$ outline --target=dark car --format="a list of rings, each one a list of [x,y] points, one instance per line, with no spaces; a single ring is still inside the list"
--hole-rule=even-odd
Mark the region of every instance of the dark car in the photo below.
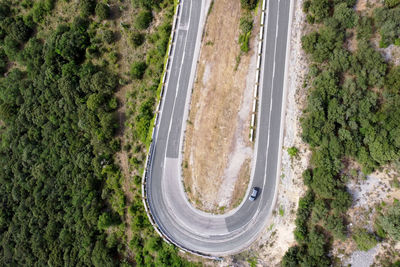
[[[259,188],[255,187],[253,187],[252,191],[249,197],[249,198],[250,201],[254,201],[257,197],[259,192]]]

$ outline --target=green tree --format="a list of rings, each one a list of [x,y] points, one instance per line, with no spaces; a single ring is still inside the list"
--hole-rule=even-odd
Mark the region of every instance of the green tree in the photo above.
[[[365,229],[361,228],[359,228],[355,230],[352,235],[353,240],[356,242],[358,250],[367,251],[371,249],[377,245],[377,241],[374,235],[370,233]]]
[[[144,30],[148,28],[153,19],[153,16],[151,11],[149,10],[141,10],[137,15],[134,22],[135,27],[140,30]]]
[[[257,0],[240,0],[241,6],[242,8],[250,10],[255,8],[256,4],[257,4]]]
[[[398,241],[400,240],[400,202],[395,202],[394,204],[390,206],[385,214],[378,217],[377,220],[379,224],[388,235],[395,240]]]
[[[141,33],[137,31],[133,31],[135,32],[130,33],[129,39],[130,43],[133,47],[134,48],[136,48],[143,44],[144,40],[145,40],[145,36]]]
[[[356,25],[357,19],[357,15],[353,9],[352,7],[348,7],[346,3],[341,3],[337,5],[336,5],[334,9],[334,13],[333,18],[334,18],[340,22],[343,27],[348,28],[352,28]]]
[[[85,17],[93,14],[95,10],[96,4],[96,0],[81,0],[80,3],[80,5],[81,15]]]
[[[101,2],[97,4],[95,8],[95,13],[97,17],[101,20],[105,20],[109,18],[110,16],[110,7],[106,4]]]
[[[133,62],[131,66],[131,72],[130,70],[131,76],[135,79],[142,79],[147,67],[146,63],[142,61],[135,61],[137,62]]]

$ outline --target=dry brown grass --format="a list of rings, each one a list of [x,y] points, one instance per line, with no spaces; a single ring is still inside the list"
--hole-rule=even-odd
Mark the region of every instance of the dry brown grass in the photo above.
[[[247,159],[245,163],[241,166],[241,169],[239,173],[239,176],[235,184],[235,186],[231,201],[229,206],[228,209],[231,209],[236,207],[240,204],[243,199],[244,195],[244,192],[246,192],[249,183],[249,179],[251,170],[250,166],[251,160]]]
[[[212,11],[208,17],[202,44],[197,76],[193,90],[190,114],[185,136],[184,163],[183,171],[185,187],[189,198],[196,207],[205,210],[214,212],[218,210],[219,201],[218,196],[230,155],[235,148],[235,141],[238,137],[237,128],[241,129],[240,135],[245,136],[244,140],[248,140],[249,128],[249,122],[244,125],[238,125],[238,112],[242,103],[249,68],[251,52],[242,56],[239,67],[235,71],[236,59],[240,52],[238,43],[239,29],[239,22],[241,11],[239,0],[222,0],[215,1]],[[249,177],[250,160],[245,160],[242,164],[240,174],[235,179],[237,180],[233,195],[230,202],[230,208],[243,197]],[[246,146],[250,148],[251,144],[246,141]],[[258,29],[256,24],[253,28]]]

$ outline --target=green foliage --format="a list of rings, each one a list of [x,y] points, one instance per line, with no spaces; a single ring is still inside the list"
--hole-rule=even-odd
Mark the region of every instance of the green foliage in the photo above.
[[[384,84],[385,82],[385,88],[387,93],[389,93],[393,95],[396,95],[400,93],[400,66],[394,66],[396,67],[392,67],[392,68],[387,75]]]
[[[399,241],[400,239],[400,202],[396,202],[390,206],[385,214],[378,217],[377,220],[378,223],[387,234],[392,238],[397,241]]]
[[[135,119],[136,123],[136,134],[141,141],[143,143],[147,143],[147,137],[150,126],[150,123],[153,117],[153,113],[154,99],[148,99],[142,103],[139,108],[139,112]]]
[[[82,16],[85,17],[93,14],[95,10],[96,4],[96,0],[81,0],[80,3],[80,11]]]
[[[354,158],[362,165],[362,171],[367,174],[381,165],[400,160],[400,101],[398,80],[400,79],[400,72],[395,66],[387,73],[388,67],[382,57],[368,42],[374,31],[372,18],[362,16],[358,19],[352,8],[356,1],[308,1],[304,2],[303,8],[310,23],[324,23],[314,31],[302,37],[302,46],[314,65],[310,70],[307,83],[310,87],[307,107],[301,120],[303,140],[312,147],[311,168],[303,173],[304,182],[314,195],[314,204],[309,208],[305,208],[304,199],[300,200],[296,223],[295,237],[299,245],[290,249],[281,263],[285,266],[319,266],[330,265],[330,258],[325,258],[320,263],[320,258],[314,256],[323,250],[317,249],[315,254],[310,247],[311,229],[322,226],[326,235],[339,239],[346,238],[345,214],[352,202],[352,197],[346,190],[345,185],[347,178],[342,172],[344,165],[343,158]],[[374,11],[374,20],[382,36],[382,44],[388,45],[400,35],[397,31],[398,17],[396,8],[380,8]],[[393,216],[380,216],[376,224],[376,230],[382,238],[389,228],[392,234],[396,235],[395,225],[399,225],[395,218],[399,218],[398,213]],[[353,54],[344,47],[345,38],[344,28],[351,28],[357,25],[358,48]],[[356,233],[355,238],[362,248],[366,249],[376,244],[376,239],[363,233]],[[312,242],[322,244],[326,250],[323,255],[327,255],[328,239]],[[370,90],[384,87],[384,90]]]
[[[377,241],[374,235],[370,233],[365,229],[361,228],[355,230],[352,236],[353,240],[356,242],[358,250],[367,251],[371,249],[377,245]]]
[[[115,35],[113,31],[111,30],[105,30],[103,33],[103,39],[107,44],[111,44],[114,43],[115,39]]]
[[[299,246],[291,246],[285,254],[282,260],[281,266],[284,267],[295,267],[299,266],[299,256],[300,258],[299,251],[300,250]]]
[[[98,2],[95,8],[95,13],[97,17],[101,20],[105,20],[109,18],[110,16],[110,8],[107,4],[100,2],[99,4]]]
[[[10,3],[7,1],[1,1],[0,4],[0,21],[2,21],[9,16],[10,16],[11,12]]]
[[[253,27],[253,19],[251,15],[249,14],[240,18],[240,24],[239,26],[240,30],[242,33],[246,33],[251,31]]]
[[[400,37],[400,6],[390,9],[386,7],[378,8],[374,10],[374,17],[375,25],[379,30],[381,37],[381,41],[383,45],[388,45],[394,43],[396,39]]]
[[[251,35],[251,31],[253,27],[253,19],[252,14],[248,13],[246,14],[240,18],[240,22],[239,27],[240,31],[239,42],[240,48],[242,52],[247,53],[249,50],[249,40]]]
[[[154,8],[158,8],[162,0],[132,0],[132,5],[138,7],[146,8],[149,9]]]
[[[134,22],[135,27],[140,30],[144,30],[147,29],[152,21],[153,17],[152,12],[149,10],[141,10],[137,15]]]
[[[362,16],[358,21],[356,29],[357,33],[357,39],[360,40],[369,40],[372,35],[373,31],[373,22],[372,18],[368,17]]]
[[[248,34],[241,34],[239,37],[240,50],[245,53],[247,53],[249,50],[249,41],[251,33],[251,32],[246,33]]]
[[[7,68],[7,64],[8,60],[7,56],[3,48],[0,48],[0,75],[2,75],[6,72]]]
[[[137,31],[133,31],[135,32],[131,32],[129,38],[130,43],[134,49],[142,45],[145,39],[145,35]]]
[[[255,8],[257,3],[257,0],[240,0],[241,6],[242,8],[250,10]]]
[[[131,68],[130,75],[131,73],[132,78],[137,79],[142,79],[147,67],[146,63],[142,61],[137,61],[132,63]]]
[[[85,49],[90,43],[85,29],[74,25],[62,25],[50,35],[46,41],[31,39],[20,54],[20,64],[26,66],[24,72],[15,67],[6,77],[0,79],[0,116],[6,126],[1,133],[0,160],[4,169],[0,177],[0,199],[3,210],[0,229],[8,237],[2,240],[2,244],[13,244],[15,250],[1,251],[0,262],[1,266],[40,265],[112,265],[116,258],[114,249],[106,247],[103,235],[97,228],[99,216],[106,207],[101,195],[104,178],[101,171],[112,158],[113,151],[110,145],[115,127],[110,109],[101,108],[101,102],[92,101],[98,105],[95,113],[90,108],[97,107],[86,103],[92,94],[103,94],[104,99],[110,98],[116,85],[110,73],[89,63],[81,65],[85,58]],[[102,217],[100,225],[102,228],[108,221]],[[113,189],[102,195],[106,199]]]
[[[303,3],[303,9],[308,15],[310,19],[308,19],[310,23],[313,22],[319,23],[323,21],[323,19],[327,18],[329,15],[331,8],[331,4],[329,0],[308,0]]]
[[[293,146],[293,147],[288,148],[287,150],[290,157],[293,158],[297,157],[299,152],[297,148]]]
[[[341,25],[345,28],[353,28],[356,24],[357,20],[357,16],[353,8],[352,7],[348,7],[346,3],[341,3],[337,5],[336,5],[334,9],[334,11],[333,18],[340,22]]]
[[[84,57],[85,51],[89,44],[89,37],[87,33],[84,29],[79,28],[79,29],[72,27],[67,26],[63,26],[58,28],[56,32],[53,35],[51,42],[53,42],[55,47],[55,52],[59,55],[65,60],[70,61],[81,62]]]
[[[50,13],[54,8],[54,7],[56,0],[43,0],[41,1],[35,2],[33,6],[32,13],[33,21],[36,23],[42,23],[46,15],[50,14]]]
[[[400,0],[384,0],[384,3],[386,7],[391,8],[392,8],[400,4]]]
[[[14,40],[19,44],[22,44],[26,42],[30,37],[32,33],[32,29],[28,26],[26,25],[24,21],[21,17],[17,17],[16,19],[8,19],[4,26],[8,36]]]
[[[113,220],[111,214],[107,212],[104,212],[99,216],[98,223],[97,225],[100,230],[102,230],[106,229],[112,225],[113,225]]]

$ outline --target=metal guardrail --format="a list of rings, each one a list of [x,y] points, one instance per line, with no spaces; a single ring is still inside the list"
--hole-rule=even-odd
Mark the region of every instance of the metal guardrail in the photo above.
[[[253,142],[255,134],[256,115],[258,100],[258,94],[259,86],[260,74],[262,58],[262,48],[264,40],[264,29],[266,9],[266,1],[268,0],[263,0],[262,4],[261,17],[261,18],[258,47],[257,54],[257,66],[255,82],[253,100],[252,114],[251,118],[250,133],[250,142]]]

